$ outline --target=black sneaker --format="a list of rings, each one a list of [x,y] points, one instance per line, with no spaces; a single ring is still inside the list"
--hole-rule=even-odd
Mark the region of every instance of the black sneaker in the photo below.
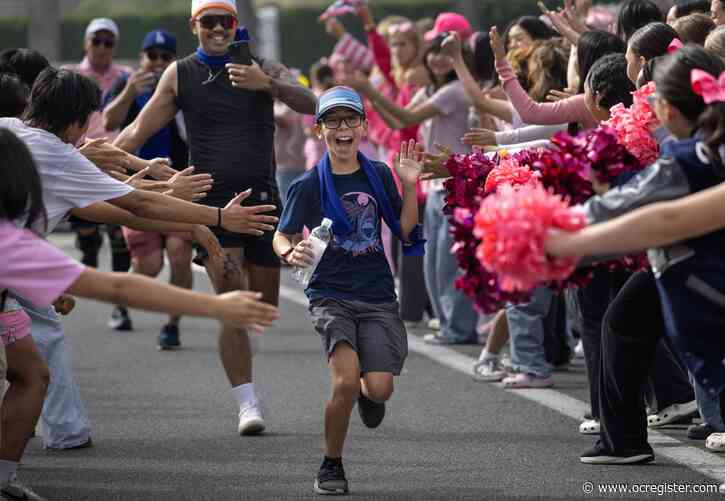
[[[585,464],[616,465],[645,464],[654,460],[654,454],[652,448],[648,445],[644,448],[640,450],[634,450],[623,453],[615,453],[608,450],[601,440],[598,440],[594,447],[580,456],[580,461]]]
[[[162,329],[159,335],[158,340],[158,350],[171,350],[179,348],[181,345],[179,338],[179,330],[178,325],[166,324]]]
[[[719,432],[715,428],[710,425],[706,423],[694,425],[688,427],[687,432],[687,438],[695,440],[705,440],[710,434]]]
[[[110,317],[108,321],[108,327],[117,331],[132,331],[133,329],[132,323],[126,308],[116,307],[112,312]]]
[[[324,460],[314,481],[314,490],[317,494],[324,495],[344,495],[349,493],[347,482],[342,464],[334,464]]]
[[[378,403],[373,401],[366,397],[361,393],[358,400],[358,409],[360,417],[364,425],[369,428],[375,428],[379,426],[383,420],[385,415],[385,403]]]

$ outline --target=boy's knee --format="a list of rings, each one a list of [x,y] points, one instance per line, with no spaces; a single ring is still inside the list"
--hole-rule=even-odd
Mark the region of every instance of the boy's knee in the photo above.
[[[339,375],[333,378],[332,383],[332,389],[333,399],[341,399],[352,402],[356,401],[360,393],[360,381],[358,376],[353,374],[348,375]]]
[[[373,401],[382,403],[390,399],[394,391],[394,387],[391,381],[386,381],[384,382],[378,382],[372,383],[366,382],[367,397]]]

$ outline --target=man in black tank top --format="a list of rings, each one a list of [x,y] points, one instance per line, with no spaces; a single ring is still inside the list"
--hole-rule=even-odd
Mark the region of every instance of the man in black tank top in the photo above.
[[[189,141],[190,165],[196,166],[196,173],[210,173],[214,184],[204,204],[223,207],[235,193],[246,193],[245,205],[256,205],[258,222],[248,235],[231,234],[219,228],[213,228],[228,258],[223,270],[206,259],[207,271],[218,293],[247,288],[262,293],[265,302],[277,305],[279,293],[279,261],[272,247],[273,231],[268,231],[277,221],[280,203],[275,179],[273,102],[277,98],[299,113],[315,114],[316,98],[312,92],[297,84],[283,65],[253,57],[252,66],[231,64],[228,48],[237,34],[237,16],[235,0],[193,0],[190,27],[199,40],[199,49],[193,54],[169,66],[149,102],[134,122],[121,133],[114,144],[127,151],[134,151],[171,120],[179,110],[184,112]],[[259,433],[266,428],[252,382],[251,350],[248,335],[224,326],[219,341],[220,356],[232,387],[232,393],[239,406],[239,434]]]

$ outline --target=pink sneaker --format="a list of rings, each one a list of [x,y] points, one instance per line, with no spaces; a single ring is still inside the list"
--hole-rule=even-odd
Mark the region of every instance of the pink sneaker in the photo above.
[[[503,379],[503,387],[506,388],[520,389],[527,388],[547,388],[553,386],[554,382],[552,377],[537,377],[537,376],[525,373],[518,373],[510,375]]]

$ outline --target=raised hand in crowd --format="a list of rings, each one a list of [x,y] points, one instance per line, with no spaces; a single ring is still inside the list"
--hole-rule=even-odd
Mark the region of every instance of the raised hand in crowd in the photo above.
[[[107,138],[99,138],[86,141],[79,149],[80,153],[100,169],[109,174],[114,173],[125,174],[126,170],[130,165],[130,161],[126,153],[107,142]]]
[[[465,134],[461,141],[465,144],[475,146],[493,146],[497,145],[495,131],[482,128],[472,128],[469,132]]]
[[[568,40],[573,45],[577,45],[579,37],[583,32],[587,30],[586,26],[581,22],[577,14],[576,9],[571,0],[565,0],[565,6],[557,11],[549,10],[543,2],[539,0],[538,5],[543,14],[551,21],[551,23],[558,33]]]
[[[279,318],[279,312],[277,308],[263,302],[261,293],[246,291],[235,291],[222,294],[214,298],[215,305],[213,317],[217,318],[221,323],[229,325],[238,329],[249,329],[260,332],[272,326]]]
[[[135,97],[152,91],[156,85],[159,77],[154,72],[146,71],[141,68],[130,75],[126,85],[125,90]]]
[[[368,7],[367,3],[361,3],[361,4],[356,11],[357,16],[359,17],[362,23],[365,30],[368,31],[375,28],[375,22],[371,12]]]
[[[352,88],[362,94],[369,94],[369,91],[374,88],[368,77],[362,71],[353,71],[351,72],[347,72],[341,79],[341,84]]]
[[[506,56],[506,50],[498,32],[498,29],[494,26],[490,28],[490,45],[496,61],[501,61],[505,60]]]
[[[147,163],[148,170],[147,174],[155,179],[162,181],[168,181],[179,172],[172,168],[169,158],[156,158]]]
[[[423,169],[421,177],[421,180],[443,179],[450,177],[450,173],[445,164],[452,154],[451,150],[447,147],[436,143],[434,145],[438,152],[439,153],[425,152],[423,155]]]
[[[460,38],[458,34],[452,31],[449,36],[444,39],[441,45],[442,52],[447,55],[453,58],[462,58],[462,46]]]
[[[245,207],[240,204],[251,195],[252,191],[250,188],[233,198],[221,212],[221,217],[220,226],[224,229],[231,232],[249,234],[258,236],[262,236],[265,231],[274,231],[274,225],[278,221],[277,217],[263,214],[273,212],[277,207],[273,205],[262,205]]]

